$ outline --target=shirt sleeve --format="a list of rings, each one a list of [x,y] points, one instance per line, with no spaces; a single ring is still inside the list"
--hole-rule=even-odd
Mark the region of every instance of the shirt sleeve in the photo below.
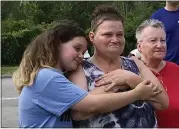
[[[155,19],[155,17],[156,19],[155,14],[152,14],[150,18],[151,19]]]
[[[156,12],[152,14],[150,18],[151,19],[159,19],[159,17],[157,13]]]
[[[46,110],[50,112],[55,115],[59,116],[62,114],[72,106],[77,103],[86,96],[87,96],[88,92],[78,87],[68,80],[65,76],[61,75],[60,75],[52,78],[49,82],[44,88],[39,95],[38,99],[37,104]]]

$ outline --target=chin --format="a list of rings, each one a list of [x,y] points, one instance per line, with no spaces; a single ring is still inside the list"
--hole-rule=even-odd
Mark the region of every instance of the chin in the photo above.
[[[162,60],[164,59],[164,56],[155,56],[155,59]]]
[[[120,56],[122,53],[121,54],[120,50],[116,51],[110,51],[110,54],[116,56]]]
[[[72,66],[68,69],[71,71],[74,71],[79,67],[76,65]]]
[[[112,51],[116,52],[122,50],[118,47],[112,47],[109,49],[108,50],[112,52]]]
[[[72,66],[67,66],[63,69],[68,72],[76,70],[76,67]]]
[[[155,54],[154,57],[160,59],[164,59],[164,58],[166,54],[162,53],[160,54]]]

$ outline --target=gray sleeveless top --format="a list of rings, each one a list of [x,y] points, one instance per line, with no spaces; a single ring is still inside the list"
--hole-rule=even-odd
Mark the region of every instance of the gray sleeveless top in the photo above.
[[[150,128],[157,127],[157,123],[154,110],[153,108],[148,102],[144,101],[137,101],[135,102],[130,104],[126,106],[115,111],[99,115],[94,116],[87,120],[81,121],[75,121],[74,123],[74,127],[87,128],[116,128],[114,127],[119,128]],[[83,61],[83,69],[85,73],[85,75],[87,79],[88,87],[88,91],[90,91],[95,88],[94,84],[95,82],[94,80],[104,74],[102,71],[93,64],[91,62],[89,59]],[[133,60],[129,59],[130,58],[121,57],[122,61],[122,67],[126,70],[139,74],[139,72],[138,68]]]

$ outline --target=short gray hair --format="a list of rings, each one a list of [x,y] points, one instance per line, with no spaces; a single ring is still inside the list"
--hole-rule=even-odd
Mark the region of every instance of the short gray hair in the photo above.
[[[144,21],[139,25],[139,26],[136,31],[136,37],[137,41],[138,41],[141,35],[142,31],[146,28],[150,26],[151,27],[158,28],[162,28],[165,32],[165,29],[164,24],[160,21],[156,19],[149,19]]]

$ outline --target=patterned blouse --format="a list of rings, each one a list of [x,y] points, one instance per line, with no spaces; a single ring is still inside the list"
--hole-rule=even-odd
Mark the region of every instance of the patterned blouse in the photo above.
[[[157,127],[157,123],[154,110],[153,108],[148,102],[144,101],[137,101],[135,102],[130,104],[124,107],[114,111],[100,115],[98,115],[94,116],[87,120],[79,121],[75,121],[74,123],[74,127],[87,128],[121,128],[153,128]],[[88,91],[90,91],[94,89],[95,88],[94,83],[95,83],[95,79],[99,77],[104,74],[102,71],[93,64],[91,62],[88,58],[87,60],[84,60],[83,65],[83,70],[84,70],[88,85]],[[139,71],[137,66],[134,61],[130,59],[125,57],[121,57],[122,61],[122,65],[123,69],[139,74]]]

